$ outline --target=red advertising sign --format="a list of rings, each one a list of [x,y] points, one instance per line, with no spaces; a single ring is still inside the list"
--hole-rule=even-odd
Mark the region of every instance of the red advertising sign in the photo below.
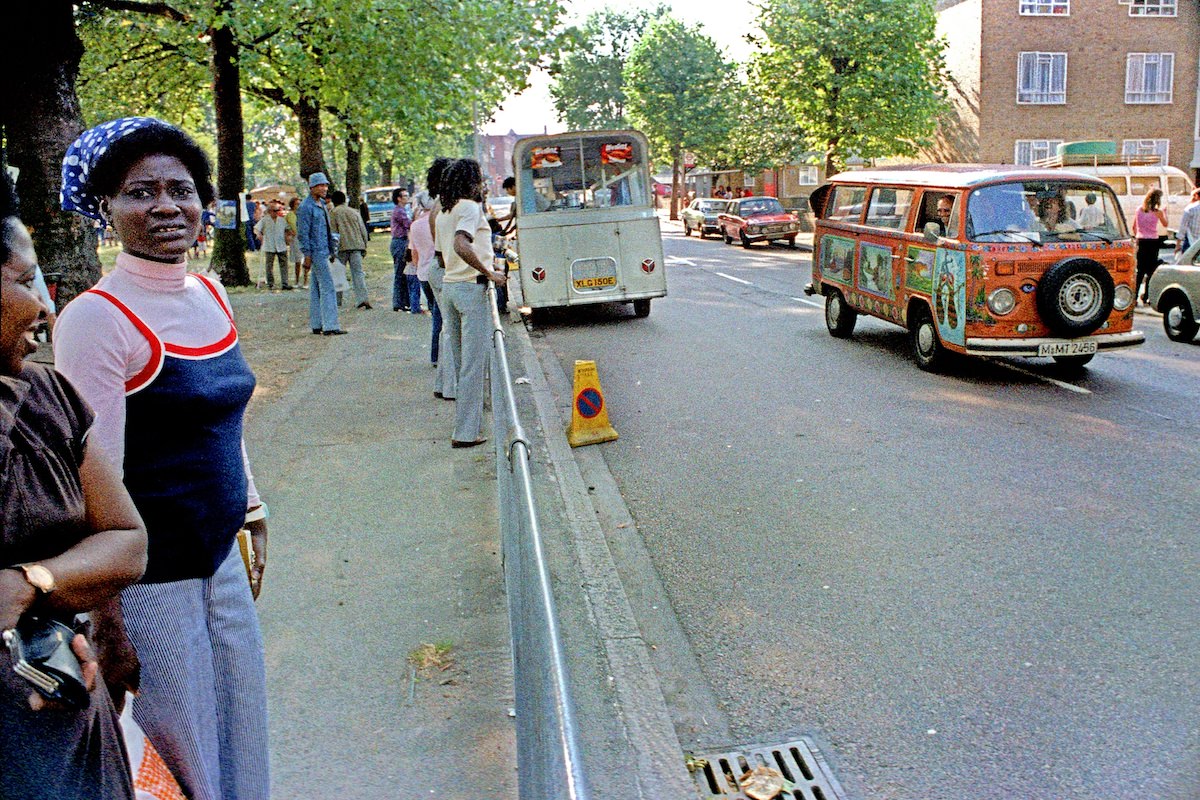
[[[562,166],[561,155],[561,148],[558,146],[532,147],[531,156],[531,165],[532,169],[554,168]]]
[[[631,143],[613,143],[609,144],[602,144],[600,148],[601,160],[602,164],[623,164],[630,163],[633,159],[633,147]]]

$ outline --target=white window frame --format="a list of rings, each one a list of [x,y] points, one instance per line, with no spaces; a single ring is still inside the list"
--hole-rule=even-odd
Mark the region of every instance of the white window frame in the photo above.
[[[801,186],[815,186],[819,184],[818,176],[818,167],[813,165],[797,165],[797,183]]]
[[[1067,53],[1060,52],[1023,51],[1018,53],[1016,99],[1018,105],[1064,105],[1066,101],[1067,71]],[[1056,71],[1061,71],[1061,85],[1056,86],[1055,77]],[[1023,77],[1028,72],[1030,86],[1023,85]]]
[[[1129,0],[1129,16],[1176,17],[1178,4],[1177,0]]]
[[[1057,146],[1064,143],[1064,140],[1052,139],[1017,139],[1014,144],[1014,164],[1028,166],[1039,159],[1057,155]],[[1021,152],[1024,145],[1030,157],[1023,160]]]
[[[1124,139],[1122,143],[1122,155],[1155,155],[1159,157],[1162,165],[1169,165],[1170,139]]]
[[[1173,79],[1174,53],[1127,53],[1125,100],[1126,104],[1173,104]],[[1147,77],[1147,69],[1151,64],[1154,68],[1154,85],[1150,86]]]
[[[1040,16],[1044,15],[1059,16],[1070,16],[1070,0],[1019,0],[1019,13],[1023,16]],[[1171,0],[1162,0],[1166,3]]]

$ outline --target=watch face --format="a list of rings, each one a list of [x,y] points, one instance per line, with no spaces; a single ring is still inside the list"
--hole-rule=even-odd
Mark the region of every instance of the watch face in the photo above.
[[[49,569],[39,564],[25,565],[23,569],[29,583],[39,590],[45,593],[51,592],[55,587],[55,581],[53,576]]]

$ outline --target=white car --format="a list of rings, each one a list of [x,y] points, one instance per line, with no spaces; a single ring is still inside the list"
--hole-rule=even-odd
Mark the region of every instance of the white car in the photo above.
[[[1200,330],[1200,324],[1197,320],[1197,312],[1200,308],[1200,265],[1160,264],[1151,277],[1148,288],[1148,295],[1151,306],[1162,313],[1165,333],[1172,341],[1191,342]]]

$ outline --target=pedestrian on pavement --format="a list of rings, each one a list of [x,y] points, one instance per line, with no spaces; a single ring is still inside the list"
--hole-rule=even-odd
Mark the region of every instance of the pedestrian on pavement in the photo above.
[[[449,348],[458,367],[455,424],[450,446],[457,448],[477,446],[487,440],[482,434],[484,393],[488,355],[490,316],[486,289],[488,282],[504,286],[507,276],[493,268],[491,233],[483,208],[485,184],[480,164],[473,159],[461,159],[452,163],[443,174],[439,193],[443,206],[436,223],[436,242],[446,264],[443,291],[443,319],[449,334]]]
[[[28,333],[48,312],[34,285],[37,259],[29,233],[18,217],[16,195],[7,171],[0,170],[0,420],[0,512],[5,523],[0,548],[0,629],[7,630],[38,615],[72,626],[76,613],[93,612],[92,626],[99,624],[98,608],[121,629],[119,592],[140,577],[146,565],[146,530],[117,471],[90,437],[94,415],[79,393],[59,372],[24,358],[37,348]],[[79,662],[85,690],[76,709],[45,700],[17,673],[6,649],[0,661],[0,797],[28,800],[134,800],[134,791],[116,709],[108,687],[110,680],[123,701],[126,688],[137,689],[108,665],[122,661],[117,653],[102,649],[94,626],[88,637],[98,647],[94,654],[82,632],[72,635],[69,647]]]
[[[441,334],[438,340],[438,354],[434,385],[434,397],[453,401],[457,395],[457,364],[450,350],[448,341],[449,333],[444,324],[444,315],[441,310],[444,306],[442,293],[444,285],[445,269],[444,259],[437,247],[435,227],[441,208],[440,200],[442,181],[445,170],[453,161],[446,157],[438,157],[431,163],[426,175],[426,190],[432,203],[426,225],[430,238],[434,240],[434,260],[429,269],[429,283],[439,310],[439,319],[442,325]]]
[[[390,220],[391,241],[390,248],[394,268],[393,289],[393,311],[408,311],[410,307],[405,267],[411,219],[406,208],[409,198],[408,190],[401,188],[395,188],[392,193],[392,201],[394,205]]]
[[[325,197],[329,189],[329,181],[323,172],[314,172],[309,177],[309,196],[301,203],[297,213],[298,237],[306,271],[311,270],[309,314],[310,327],[313,334],[336,335],[347,333],[340,325],[338,315],[336,289],[329,263],[335,260],[335,248]]]
[[[367,239],[370,240],[371,229],[370,222],[370,212],[368,204],[364,198],[360,198],[358,205],[358,211],[365,227],[367,231]]]
[[[1183,209],[1177,237],[1175,264],[1192,264],[1200,253],[1200,188],[1195,188],[1191,195],[1191,202]]]
[[[228,298],[219,282],[187,272],[186,251],[196,234],[203,205],[212,200],[211,167],[203,150],[182,130],[156,119],[140,117],[107,122],[82,134],[67,151],[62,172],[63,209],[107,217],[125,242],[114,269],[63,309],[55,337],[55,363],[97,413],[89,439],[122,476],[148,532],[148,563],[142,580],[121,593],[124,622],[141,666],[141,687],[132,704],[132,714],[191,800],[267,800],[269,793],[266,693],[263,647],[253,600],[267,557],[266,511],[252,481],[242,435],[244,413],[256,381],[240,350]],[[249,528],[257,562],[250,577],[235,542],[241,528]]]
[[[1157,267],[1161,243],[1158,230],[1160,224],[1165,228],[1167,224],[1167,218],[1161,207],[1162,189],[1151,189],[1145,196],[1141,206],[1135,214],[1134,225],[1137,244],[1135,298],[1140,298],[1141,302],[1148,303],[1148,287],[1150,278]]]
[[[363,269],[363,259],[367,245],[368,231],[359,214],[348,206],[346,194],[340,191],[334,191],[331,196],[334,207],[331,213],[331,228],[338,237],[338,260],[349,268],[358,309],[371,310]]]
[[[417,212],[410,230],[409,244],[413,262],[417,264],[416,278],[426,298],[432,321],[430,353],[431,364],[437,367],[439,356],[439,344],[443,328],[443,322],[439,304],[429,281],[432,266],[436,260],[433,235],[429,228],[428,219],[434,202],[426,190],[417,194],[413,202]]]
[[[297,213],[301,202],[298,197],[292,197],[288,204],[288,211],[285,218],[290,235],[289,250],[289,257],[294,267],[294,286],[304,289],[309,288],[309,268],[303,266],[303,254],[300,249],[297,224],[298,220]],[[303,282],[301,282],[301,272],[303,267]]]
[[[266,213],[256,224],[254,232],[264,256],[264,269],[267,287],[272,290],[275,284],[274,273],[274,263],[278,262],[282,289],[290,291],[292,287],[288,280],[290,266],[288,260],[289,235],[284,206],[281,200],[273,200],[268,203]]]

